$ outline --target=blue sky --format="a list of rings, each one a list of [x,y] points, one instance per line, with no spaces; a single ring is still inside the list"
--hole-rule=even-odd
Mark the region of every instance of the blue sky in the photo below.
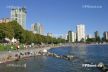
[[[97,29],[102,35],[102,32],[107,31],[108,31],[108,0],[2,0],[2,2],[0,2],[0,18],[9,17],[10,15],[10,10],[6,7],[11,6],[25,6],[27,9],[27,23],[26,28],[30,30],[32,22],[33,23],[38,22],[42,24],[43,24],[46,34],[48,32],[50,32],[54,34],[63,34],[67,33],[68,30],[76,31],[76,25],[81,24],[85,24],[86,28],[86,33],[89,34],[93,34]],[[97,6],[102,6],[102,8],[83,8],[84,5]]]

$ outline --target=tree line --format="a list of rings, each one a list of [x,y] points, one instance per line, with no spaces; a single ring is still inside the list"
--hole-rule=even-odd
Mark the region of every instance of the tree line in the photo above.
[[[98,35],[98,37],[92,38],[88,38],[86,39],[86,43],[94,43],[92,42],[96,43],[94,42],[99,43],[108,42],[108,39],[107,41],[104,37],[100,38]]]
[[[48,36],[41,35],[39,34],[35,34],[31,31],[25,30],[20,26],[22,25],[20,25],[15,21],[10,21],[12,22],[4,23],[0,23],[0,41],[2,42],[3,39],[6,38],[12,39],[13,37],[18,40],[19,40],[20,43],[30,43],[28,44],[32,43],[41,44],[41,43],[52,44],[53,43],[54,44],[63,43],[66,41],[64,39],[60,38],[55,38]]]

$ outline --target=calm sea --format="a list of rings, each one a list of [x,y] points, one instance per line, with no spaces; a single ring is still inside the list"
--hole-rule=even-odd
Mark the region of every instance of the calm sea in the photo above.
[[[100,62],[104,62],[102,63],[108,64],[108,45],[81,45],[77,46],[73,46],[57,48],[50,49],[49,51],[60,55],[73,55],[79,58],[70,61],[62,59],[58,59],[53,57],[41,56],[39,56],[31,57],[25,60],[16,61],[3,64],[0,64],[0,72],[101,72],[98,68],[94,67],[83,67],[82,64],[90,64],[94,65],[99,63]]]

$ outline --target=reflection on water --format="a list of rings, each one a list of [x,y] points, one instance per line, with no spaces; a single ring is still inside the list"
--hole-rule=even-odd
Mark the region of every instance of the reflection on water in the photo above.
[[[77,47],[69,47],[55,48],[48,51],[56,53],[60,55],[73,55],[78,57],[79,58],[71,61],[67,61],[62,59],[59,59],[51,57],[41,56],[37,56],[29,58],[26,60],[22,60],[15,62],[11,62],[3,64],[0,64],[0,71],[5,72],[100,72],[100,70],[98,70],[98,69],[94,67],[95,68],[90,68],[82,67],[82,64],[88,63],[92,63],[96,64],[100,62],[102,62],[108,64],[108,45],[86,45],[88,46],[84,45],[80,45]],[[19,65],[19,66],[20,67],[16,66],[12,67],[13,66],[6,66],[10,64]],[[20,65],[23,65],[26,64],[26,67],[21,67]]]

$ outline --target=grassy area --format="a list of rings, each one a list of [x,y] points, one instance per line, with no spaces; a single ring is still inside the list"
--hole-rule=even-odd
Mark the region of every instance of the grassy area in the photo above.
[[[0,44],[0,51],[5,51],[12,50],[16,50],[16,46],[14,45],[4,44]],[[20,47],[20,49],[24,49],[23,44],[21,44]]]

